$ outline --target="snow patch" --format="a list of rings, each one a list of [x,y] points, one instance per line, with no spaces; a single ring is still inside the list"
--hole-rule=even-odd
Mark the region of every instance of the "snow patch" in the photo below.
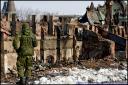
[[[64,68],[64,70],[69,70],[66,72],[69,72],[67,76],[61,75],[57,75],[53,77],[42,77],[38,80],[34,81],[34,84],[71,84],[86,83],[95,82],[99,83],[106,82],[117,82],[115,81],[119,82],[126,81],[127,79],[127,70],[123,70],[108,68],[109,69],[102,68],[99,70],[98,71],[93,69],[86,69],[88,68],[83,69],[79,69],[76,67],[72,67],[74,68]],[[56,73],[60,74],[63,72],[61,71],[55,70],[48,73],[52,74]]]

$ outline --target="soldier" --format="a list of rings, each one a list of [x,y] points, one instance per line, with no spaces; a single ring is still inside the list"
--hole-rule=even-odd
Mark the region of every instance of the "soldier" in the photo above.
[[[28,24],[24,23],[22,26],[22,32],[20,37],[17,33],[16,35],[13,42],[13,46],[16,51],[18,55],[17,61],[16,66],[17,64],[18,77],[20,77],[20,81],[18,83],[22,85],[23,85],[27,84],[29,77],[31,77],[32,60],[32,58],[33,54],[34,56],[34,47],[38,46],[37,45],[36,37],[35,36],[32,32],[33,31],[29,28]]]

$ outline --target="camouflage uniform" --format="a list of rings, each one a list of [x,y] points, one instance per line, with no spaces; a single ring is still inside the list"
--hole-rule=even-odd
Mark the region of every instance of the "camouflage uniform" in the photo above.
[[[37,45],[36,37],[35,36],[32,32],[30,28],[29,28],[27,24],[23,24],[22,27],[22,32],[20,36],[17,34],[16,33],[16,37],[14,39],[13,44],[14,48],[16,51],[18,55],[17,61],[16,65],[17,65],[18,76],[21,78],[26,77],[30,77],[31,75],[32,60],[32,56],[34,55],[34,47],[38,46]]]

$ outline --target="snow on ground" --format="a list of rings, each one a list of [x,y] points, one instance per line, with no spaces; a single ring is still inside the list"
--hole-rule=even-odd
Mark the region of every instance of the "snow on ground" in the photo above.
[[[87,68],[83,69],[79,69],[76,67],[72,67],[74,68],[66,68],[64,69],[68,70],[68,75],[62,75],[62,71],[53,70],[53,71],[49,73],[51,74],[57,74],[59,75],[51,76],[42,77],[38,80],[36,80],[35,79],[34,84],[75,84],[82,83],[95,82],[99,83],[108,82],[118,82],[127,81],[127,71],[126,69],[122,70],[115,69],[109,68],[110,69],[101,68],[100,70],[88,69]]]

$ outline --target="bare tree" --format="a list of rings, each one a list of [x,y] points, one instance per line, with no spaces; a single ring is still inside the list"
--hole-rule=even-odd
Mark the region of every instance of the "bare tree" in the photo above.
[[[16,13],[19,19],[24,20],[26,20],[28,16],[32,14],[34,11],[33,9],[29,8],[25,9],[21,8],[19,9],[18,10],[17,8]]]
[[[21,8],[16,10],[17,17],[21,20],[29,20],[30,19],[29,15],[58,15],[58,12],[51,13],[49,12],[44,11],[37,9],[34,10],[30,8]]]

